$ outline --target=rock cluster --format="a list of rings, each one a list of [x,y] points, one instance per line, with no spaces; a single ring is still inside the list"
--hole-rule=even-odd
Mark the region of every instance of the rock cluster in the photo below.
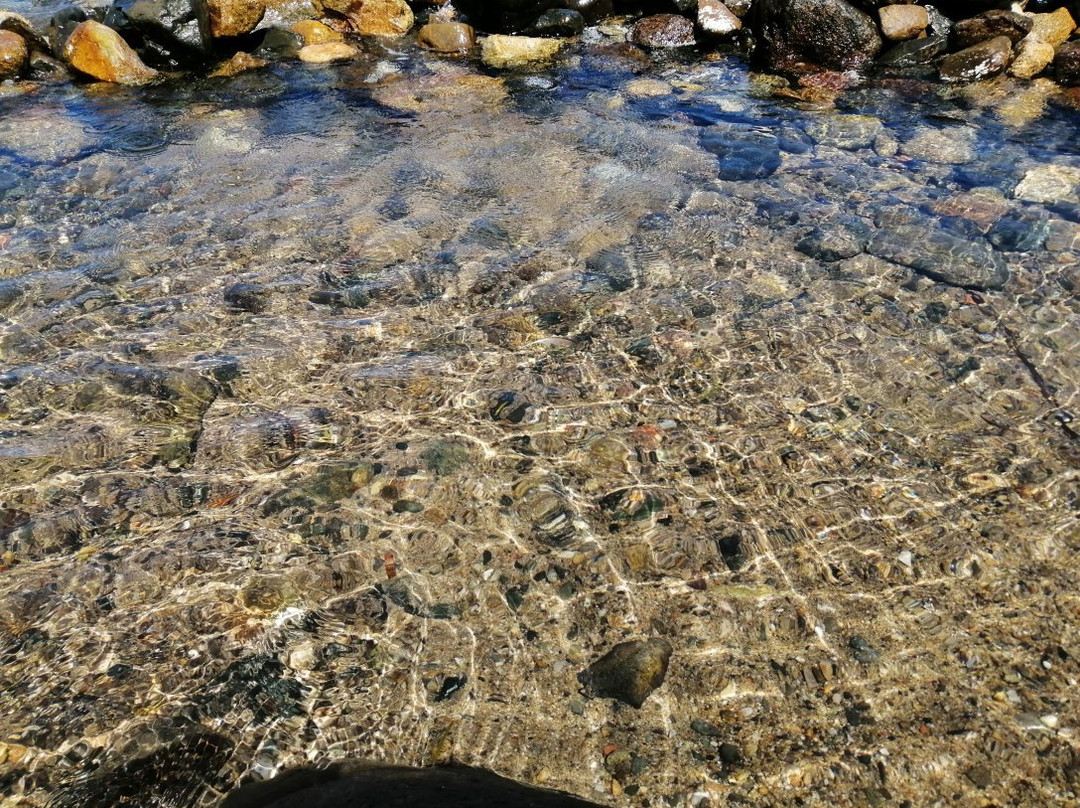
[[[89,8],[73,5],[55,14],[43,36],[20,15],[0,11],[0,79],[52,79],[59,58],[78,76],[124,84],[143,84],[177,71],[229,75],[273,59],[327,62],[357,58],[363,48],[345,37],[400,38],[412,34],[421,48],[441,54],[478,54],[487,67],[515,70],[552,59],[565,40],[613,13],[640,13],[614,0],[461,0],[438,9],[402,0],[118,0],[112,6]],[[802,75],[871,68],[935,71],[943,82],[974,82],[1006,71],[1021,80],[1047,74],[1066,86],[1080,85],[1080,48],[1075,20],[1065,0],[1041,2],[1039,14],[981,4],[925,5],[911,2],[887,3],[867,0],[667,0],[671,7],[636,19],[625,36],[630,43],[646,50],[680,49],[730,41],[766,69]],[[476,30],[486,34],[477,49]],[[810,77],[803,86],[821,82]]]

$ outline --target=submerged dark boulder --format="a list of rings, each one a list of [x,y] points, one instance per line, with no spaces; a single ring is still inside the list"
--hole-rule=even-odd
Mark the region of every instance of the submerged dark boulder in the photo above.
[[[882,48],[882,40],[874,20],[867,14],[842,0],[757,0],[751,8],[752,24],[759,41],[755,59],[775,69],[788,70],[807,64],[824,68],[844,70],[860,67],[874,58]]]

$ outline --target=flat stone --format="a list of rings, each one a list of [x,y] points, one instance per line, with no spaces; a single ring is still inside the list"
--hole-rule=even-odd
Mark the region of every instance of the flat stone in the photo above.
[[[641,707],[647,697],[664,682],[672,650],[671,643],[663,639],[651,639],[619,643],[606,654],[594,662],[577,676],[589,698],[613,698],[637,708]]]
[[[239,36],[253,31],[262,20],[266,10],[264,0],[206,0],[209,8],[211,34],[214,38]]]
[[[704,32],[713,36],[721,37],[731,35],[742,28],[742,22],[721,0],[698,0],[697,19],[698,27]]]
[[[930,22],[928,13],[923,6],[903,4],[881,6],[878,11],[882,33],[887,40],[898,41],[907,40],[916,37],[926,29]]]
[[[1015,77],[1023,79],[1030,79],[1041,73],[1052,63],[1055,53],[1054,45],[1034,38],[1029,34],[1015,47],[1013,60],[1009,66],[1008,73]]]
[[[1032,38],[1049,44],[1055,48],[1065,42],[1076,28],[1076,23],[1067,8],[1063,7],[1049,13],[1029,15],[1034,25],[1028,35]]]
[[[943,60],[940,71],[941,80],[949,82],[970,82],[977,81],[997,75],[1005,69],[1009,63],[1012,55],[1012,40],[1005,36],[1000,36],[949,55]]]
[[[301,36],[306,46],[314,45],[332,42],[344,42],[343,34],[316,20],[303,20],[293,24],[289,29]]]
[[[0,30],[0,80],[11,78],[20,74],[27,66],[29,62],[29,50],[26,40],[21,36],[13,32],[5,30]]]
[[[976,155],[976,134],[974,130],[966,127],[953,127],[946,129],[928,126],[922,126],[917,129],[911,138],[901,144],[901,151],[908,156],[931,163],[954,165],[964,164],[972,161]]]
[[[954,38],[959,48],[966,48],[1002,36],[1008,37],[1011,43],[1016,43],[1030,32],[1033,26],[1033,20],[1028,16],[1004,9],[993,9],[956,23],[954,30]]]
[[[627,40],[637,45],[648,48],[669,48],[693,46],[696,42],[694,35],[694,23],[686,17],[673,14],[658,14],[641,19],[632,27]]]
[[[531,36],[556,37],[570,37],[580,35],[585,28],[585,18],[578,10],[564,8],[553,8],[541,13],[534,22],[524,33]]]
[[[499,69],[516,68],[549,61],[557,55],[563,44],[559,39],[505,35],[490,35],[482,41],[481,60],[487,66]]]
[[[155,80],[159,75],[157,71],[146,66],[135,52],[121,37],[117,32],[95,21],[87,20],[77,26],[64,46],[63,55],[69,65],[80,72],[98,80],[127,85],[140,85]]]
[[[1080,168],[1062,165],[1045,165],[1036,167],[1025,174],[1013,192],[1014,198],[1041,203],[1074,202],[1080,195]]]
[[[1080,85],[1080,41],[1071,41],[1060,45],[1056,50],[1053,62],[1055,76],[1058,82],[1065,86],[1075,86]]]
[[[475,32],[472,26],[455,22],[430,22],[419,30],[417,36],[417,42],[423,48],[439,53],[462,53],[470,51],[475,45]]]
[[[300,49],[298,56],[301,61],[318,64],[349,60],[356,58],[360,52],[356,47],[345,42],[328,42],[306,45]]]
[[[267,60],[255,57],[245,52],[241,51],[236,53],[228,60],[220,64],[208,76],[212,78],[231,77],[255,69],[264,67],[270,64]]]

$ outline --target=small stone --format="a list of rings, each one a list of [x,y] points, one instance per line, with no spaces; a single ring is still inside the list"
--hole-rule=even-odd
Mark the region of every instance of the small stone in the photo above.
[[[218,65],[208,76],[212,78],[231,77],[255,69],[265,67],[270,63],[266,60],[255,57],[245,52],[241,51],[235,54],[228,60]]]
[[[209,11],[211,36],[216,38],[238,36],[253,31],[263,18],[266,8],[263,0],[206,0]]]
[[[1030,79],[1041,73],[1050,65],[1054,58],[1055,52],[1054,46],[1041,40],[1035,39],[1029,34],[1016,46],[1014,58],[1008,69],[1009,74],[1022,79]]]
[[[1076,24],[1074,19],[1067,8],[1063,7],[1050,13],[1036,14],[1030,15],[1033,25],[1028,36],[1036,40],[1044,42],[1056,48],[1065,42],[1076,28]]]
[[[481,60],[487,66],[498,69],[518,68],[548,61],[554,58],[562,47],[562,41],[557,39],[503,35],[490,35],[483,40],[481,52]]]
[[[1075,86],[1080,85],[1080,40],[1065,43],[1059,46],[1056,50],[1053,62],[1056,80],[1064,86]]]
[[[943,60],[940,71],[941,80],[949,82],[967,82],[978,81],[996,75],[1004,70],[1012,57],[1012,40],[1005,36],[1000,36],[949,55]]]
[[[672,650],[671,643],[663,639],[621,642],[577,676],[589,698],[613,698],[637,708],[641,707],[647,697],[664,682]]]
[[[13,32],[5,30],[0,30],[0,81],[17,76],[25,69],[29,62],[29,49],[24,38]]]
[[[981,765],[969,769],[965,772],[965,776],[978,788],[985,788],[991,785],[993,781],[993,772],[989,766]]]
[[[413,26],[415,19],[411,9],[405,0],[361,0],[350,5],[346,13],[356,33],[365,36],[400,37],[407,33]]]
[[[954,28],[954,38],[959,48],[966,48],[1002,36],[1008,37],[1011,43],[1016,43],[1031,31],[1034,22],[1028,16],[1004,9],[992,9],[976,16],[957,22]]]
[[[158,72],[146,66],[135,52],[121,37],[118,33],[98,22],[87,20],[77,26],[63,48],[63,56],[71,67],[98,80],[127,85],[138,85],[147,83],[157,78]]]
[[[303,20],[293,24],[289,29],[301,36],[306,46],[322,44],[330,42],[344,42],[344,36],[323,23],[313,20]]]
[[[882,653],[876,649],[863,637],[856,635],[851,638],[849,642],[849,647],[852,651],[854,656],[857,661],[863,664],[869,664],[878,660]]]
[[[697,22],[700,29],[704,32],[713,36],[721,37],[730,35],[742,28],[742,22],[721,0],[699,0],[697,12]]]
[[[320,64],[353,59],[359,55],[359,50],[354,46],[342,41],[343,42],[328,42],[306,45],[300,49],[298,56],[301,61],[314,64]]]
[[[882,33],[887,40],[898,41],[907,40],[916,37],[924,31],[929,24],[929,15],[923,6],[907,4],[883,5],[878,11]]]
[[[544,37],[570,37],[580,35],[585,28],[585,19],[579,11],[567,8],[555,8],[543,12],[526,32],[528,35]]]
[[[934,127],[919,127],[911,138],[902,144],[902,152],[906,155],[926,162],[950,165],[965,164],[975,159],[977,138],[974,129],[956,127],[941,129]]]
[[[628,36],[629,41],[640,46],[650,48],[668,48],[692,46],[696,44],[693,22],[685,17],[672,14],[657,14],[642,19],[632,27]]]
[[[267,30],[259,46],[253,54],[259,58],[272,59],[290,59],[297,58],[300,50],[304,45],[304,41],[301,35],[289,29],[274,27]]]
[[[475,30],[470,26],[462,23],[450,22],[429,22],[418,31],[417,38],[418,44],[425,49],[440,53],[462,53],[470,51],[475,45]]]

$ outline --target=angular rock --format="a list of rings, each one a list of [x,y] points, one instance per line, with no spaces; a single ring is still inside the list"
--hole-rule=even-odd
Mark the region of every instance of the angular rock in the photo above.
[[[241,51],[235,54],[227,61],[219,65],[208,75],[212,78],[225,77],[231,77],[247,71],[264,67],[270,64],[267,60],[255,57],[245,52]]]
[[[881,50],[882,41],[875,23],[871,17],[843,0],[755,0],[751,13],[755,30],[758,34],[759,44],[755,57],[775,68],[783,70],[808,62],[821,67],[842,70],[856,68],[870,61]]]
[[[313,20],[304,20],[293,24],[289,29],[301,36],[306,46],[321,44],[331,42],[344,42],[344,36],[323,23]]]
[[[1056,50],[1053,62],[1055,76],[1058,82],[1065,86],[1075,86],[1080,85],[1080,41],[1072,41],[1060,45]]]
[[[1008,68],[1008,74],[1023,79],[1033,78],[1045,70],[1053,61],[1055,54],[1054,46],[1046,42],[1033,38],[1030,34],[1016,46],[1014,58]]]
[[[1076,28],[1076,22],[1067,9],[1063,7],[1049,13],[1031,15],[1033,26],[1028,36],[1056,47],[1067,41],[1069,37]]]
[[[886,5],[878,9],[879,17],[882,33],[886,39],[894,41],[908,40],[921,34],[929,25],[929,16],[924,6],[907,4]]]
[[[318,64],[349,60],[356,58],[360,52],[356,47],[345,42],[328,42],[306,45],[300,49],[298,56],[301,61]]]
[[[960,238],[936,227],[933,222],[908,213],[887,211],[878,216],[878,229],[866,249],[870,254],[908,267],[935,280],[959,287],[981,289],[1002,289],[1009,280],[1009,270],[1003,258],[982,238]]]
[[[962,49],[1001,36],[1007,36],[1011,43],[1016,43],[1026,35],[1034,26],[1031,17],[1008,10],[994,9],[956,23],[954,30],[954,35],[957,46]]]
[[[884,132],[884,125],[880,120],[872,116],[858,115],[822,115],[811,117],[807,125],[807,134],[819,144],[847,150],[855,150],[871,147],[878,136]]]
[[[182,58],[196,54],[204,54],[209,51],[211,39],[210,13],[206,0],[136,0],[126,11],[130,24],[147,40],[156,44],[166,55]]]
[[[1062,165],[1046,165],[1034,168],[1028,171],[1014,189],[1013,194],[1015,198],[1040,203],[1053,203],[1075,201],[1080,195],[1080,168]]]
[[[585,20],[582,14],[576,10],[564,8],[558,8],[544,11],[525,32],[527,35],[545,37],[570,37],[580,35],[585,28]]]
[[[423,48],[439,53],[463,53],[471,50],[475,45],[475,30],[470,26],[462,23],[446,22],[431,22],[421,28],[417,35],[417,42]]]
[[[639,709],[648,696],[663,683],[673,648],[664,638],[621,642],[577,676],[588,698],[613,698]]]
[[[262,0],[207,0],[211,34],[214,38],[239,36],[254,31],[263,18],[267,8]]]
[[[29,50],[26,40],[21,36],[8,30],[0,30],[0,81],[17,76],[25,70],[29,63]]]
[[[346,6],[343,12],[349,20],[355,33],[365,36],[400,37],[407,33],[413,26],[415,19],[411,9],[405,0],[355,0]]]
[[[699,139],[700,146],[718,157],[718,176],[725,180],[740,180],[761,179],[772,175],[781,166],[780,143],[777,137],[769,133],[751,129],[740,129],[732,126],[714,125],[705,129]]]
[[[829,222],[823,227],[813,229],[797,242],[796,249],[804,254],[824,262],[833,262],[852,257],[864,251],[870,239],[870,228],[864,221],[850,216],[841,216],[835,221]]]
[[[72,33],[63,49],[63,56],[69,65],[80,72],[98,80],[128,85],[138,85],[147,83],[157,78],[158,72],[146,66],[135,52],[120,36],[117,32],[95,21],[88,20],[79,24]]]
[[[499,69],[522,67],[552,60],[562,47],[562,41],[557,39],[501,35],[490,35],[482,41],[481,60],[487,66]]]
[[[741,29],[742,25],[741,19],[737,16],[720,0],[699,0],[697,12],[697,24],[702,31],[710,35],[720,37],[727,36]]]
[[[1012,42],[1007,36],[1000,36],[949,55],[943,60],[940,70],[940,79],[949,82],[970,82],[977,81],[997,75],[1008,66],[1012,55]]]
[[[672,14],[659,14],[643,18],[632,27],[627,40],[637,45],[648,48],[668,48],[692,46],[696,44],[693,22],[685,17]]]

